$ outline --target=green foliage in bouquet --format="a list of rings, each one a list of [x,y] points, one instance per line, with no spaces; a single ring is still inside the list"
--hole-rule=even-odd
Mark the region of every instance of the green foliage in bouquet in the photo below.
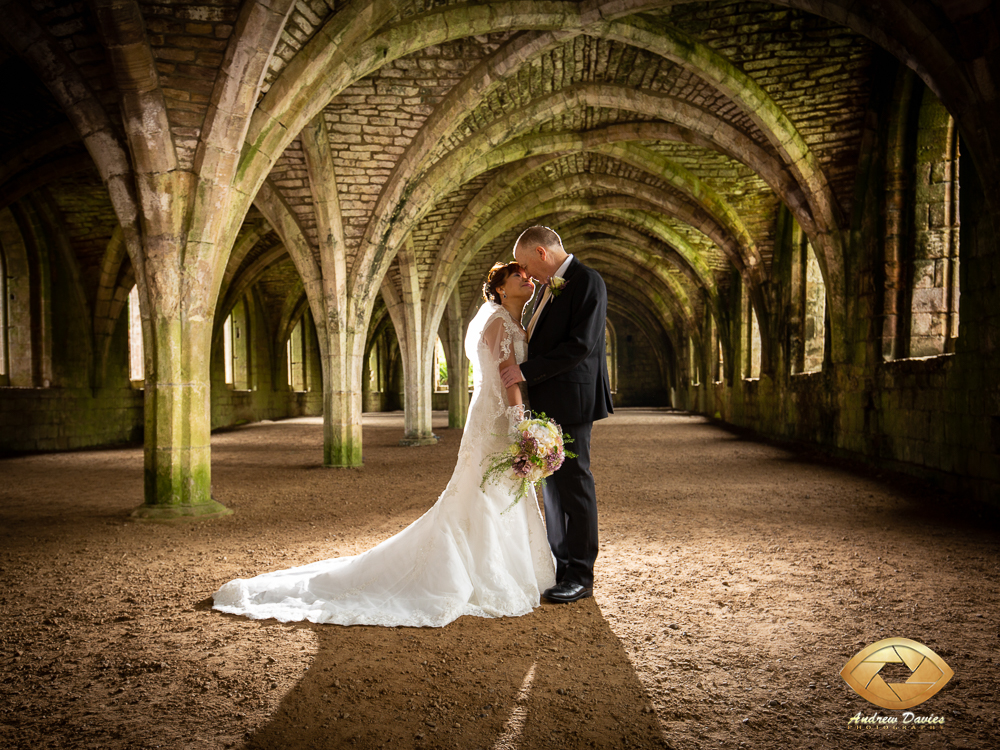
[[[567,434],[563,433],[560,425],[542,413],[529,417],[528,412],[510,436],[512,441],[507,450],[487,457],[488,464],[480,486],[484,490],[487,483],[498,483],[505,475],[516,483],[515,499],[504,512],[511,508],[527,495],[529,487],[544,485],[545,479],[561,467],[566,458],[575,458],[578,456],[564,447],[574,440]]]

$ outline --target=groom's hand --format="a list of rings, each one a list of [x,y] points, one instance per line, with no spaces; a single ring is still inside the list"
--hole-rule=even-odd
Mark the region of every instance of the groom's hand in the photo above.
[[[515,364],[516,365],[511,365],[501,370],[501,376],[504,388],[509,388],[514,385],[525,380],[523,375],[520,370],[519,366]]]

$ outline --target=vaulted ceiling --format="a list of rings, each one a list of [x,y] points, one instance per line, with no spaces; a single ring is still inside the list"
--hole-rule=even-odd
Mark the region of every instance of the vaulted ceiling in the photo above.
[[[321,230],[333,221],[342,229],[349,273],[375,275],[385,294],[406,296],[404,286],[416,280],[426,326],[435,330],[456,288],[464,311],[474,310],[485,271],[495,260],[508,258],[517,233],[532,223],[547,224],[563,234],[568,249],[603,272],[609,287],[612,315],[630,314],[652,338],[688,336],[739,279],[761,314],[768,311],[777,216],[783,204],[811,239],[832,292],[837,290],[841,233],[850,210],[874,66],[886,60],[872,41],[840,23],[798,8],[764,2],[459,2],[353,3],[313,0],[292,5],[265,73],[244,149],[282,149],[268,172],[257,180],[266,196],[247,214],[228,258],[217,315],[256,285],[276,327],[290,295],[303,295],[301,252],[320,258]],[[107,267],[117,223],[104,187],[70,122],[32,70],[6,44],[0,47],[0,153],[0,204],[40,195],[61,213],[90,299],[96,301]],[[159,78],[180,168],[194,164],[199,130],[211,106],[214,82],[240,14],[239,2],[139,5]],[[34,0],[33,13],[79,67],[96,97],[112,110],[120,105],[108,53],[88,3]],[[327,162],[326,185],[337,205],[319,207],[310,182],[319,173],[310,160]],[[289,255],[289,227],[295,225],[303,247]],[[284,226],[276,226],[275,205],[289,212]]]

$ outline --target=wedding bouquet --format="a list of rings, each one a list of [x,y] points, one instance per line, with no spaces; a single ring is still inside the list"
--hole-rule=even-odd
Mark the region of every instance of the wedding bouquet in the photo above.
[[[481,490],[488,483],[497,483],[504,474],[515,481],[517,487],[513,501],[504,512],[518,503],[527,493],[529,487],[544,484],[544,480],[560,468],[566,458],[575,458],[576,454],[566,450],[565,445],[573,439],[562,431],[561,426],[542,412],[532,418],[527,411],[524,417],[515,427],[511,435],[512,442],[506,451],[486,457],[489,463],[481,483]]]

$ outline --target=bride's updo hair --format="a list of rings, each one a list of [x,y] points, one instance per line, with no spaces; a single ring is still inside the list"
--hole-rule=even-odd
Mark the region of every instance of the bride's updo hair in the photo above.
[[[494,264],[488,273],[486,281],[483,283],[482,292],[484,300],[488,302],[493,302],[497,304],[502,304],[501,296],[498,290],[502,287],[511,275],[519,272],[521,268],[517,262],[503,263],[499,262]]]

